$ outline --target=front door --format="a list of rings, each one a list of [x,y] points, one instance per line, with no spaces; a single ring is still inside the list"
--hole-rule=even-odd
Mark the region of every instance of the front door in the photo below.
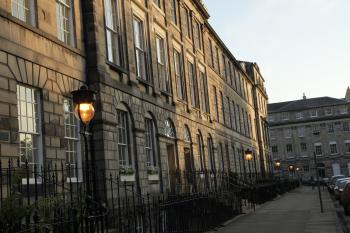
[[[174,145],[167,145],[167,149],[168,161],[169,184],[170,192],[175,192],[176,184],[176,176],[177,178],[176,169],[176,164],[175,153],[175,149]]]

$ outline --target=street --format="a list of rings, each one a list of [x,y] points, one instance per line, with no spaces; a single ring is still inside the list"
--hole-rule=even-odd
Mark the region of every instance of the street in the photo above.
[[[338,233],[342,232],[331,200],[327,191],[326,190],[322,191],[324,206],[324,214],[320,213],[319,201],[316,187],[313,191],[311,187],[302,187],[286,194],[274,201],[266,203],[259,208],[258,208],[256,212],[245,215],[233,221],[216,232],[225,233],[299,233]]]

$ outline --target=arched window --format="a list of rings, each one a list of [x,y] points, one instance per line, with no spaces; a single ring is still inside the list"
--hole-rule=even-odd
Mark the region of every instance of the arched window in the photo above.
[[[199,130],[197,136],[198,150],[198,154],[199,158],[200,166],[201,171],[205,170],[206,166],[205,167],[205,162],[204,145],[202,135],[200,131]]]
[[[154,121],[149,113],[148,115],[147,113],[145,120],[145,150],[146,160],[146,164],[148,168],[153,168],[157,166],[157,154],[156,139],[157,141],[156,134],[156,129]]]
[[[133,169],[133,157],[132,155],[133,153],[131,149],[132,147],[131,126],[131,122],[130,115],[125,105],[121,104],[117,106],[117,152],[119,161],[119,165],[123,168],[128,169]]]
[[[191,135],[189,129],[187,125],[185,125],[184,128],[184,141],[187,143],[191,143]]]
[[[170,138],[176,139],[174,138],[176,138],[175,134],[175,130],[173,122],[169,119],[168,118],[165,122],[164,129],[164,135]]]
[[[215,165],[215,160],[213,146],[213,141],[211,136],[210,134],[207,140],[208,144],[207,146],[208,148],[208,156],[209,168],[212,170],[210,171],[214,171],[216,170]]]

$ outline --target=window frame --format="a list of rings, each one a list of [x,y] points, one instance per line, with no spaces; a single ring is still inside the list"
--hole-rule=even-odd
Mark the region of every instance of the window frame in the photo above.
[[[133,27],[134,53],[135,58],[136,78],[146,82],[150,82],[148,72],[148,64],[147,49],[145,32],[144,21],[143,19],[134,14],[133,15],[132,23]],[[136,25],[140,26],[139,27],[139,33],[138,38],[140,45],[137,44],[136,35]],[[140,63],[141,65],[143,67],[140,67]]]
[[[75,34],[74,15],[73,9],[74,7],[74,1],[70,0],[55,0],[56,2],[56,20],[57,34],[57,38],[64,43],[71,46],[75,46],[75,37],[74,32]],[[60,9],[64,9],[68,11],[67,17],[65,18],[60,18],[61,15],[63,17],[62,11],[61,13]],[[70,23],[67,24],[61,22],[65,20],[65,19]],[[61,25],[68,25],[70,27],[68,28],[63,28],[65,27]],[[70,3],[68,4],[62,1],[66,1]],[[63,27],[58,26],[60,25]]]
[[[43,149],[42,113],[43,110],[42,103],[41,91],[34,87],[21,84],[17,84],[17,93],[16,91],[17,99],[18,123],[19,153],[19,161],[22,166],[24,165],[29,167],[29,169],[32,169],[33,174],[30,174],[28,180],[25,178],[21,180],[23,184],[38,182],[42,182],[40,178],[35,181],[34,170],[36,165],[38,174],[41,165],[42,167],[44,158]],[[23,148],[21,141],[23,135],[26,141],[29,135],[32,143],[35,141],[36,147],[32,147],[30,151],[32,159],[32,161],[28,161],[27,155],[28,151],[27,143]],[[32,130],[28,128],[28,120],[32,120]],[[22,161],[22,149],[26,150],[25,151],[25,161]],[[26,124],[25,129],[22,122],[25,118]],[[28,105],[30,106],[31,110],[28,112]],[[21,111],[25,109],[25,114]],[[26,99],[30,96],[30,100]],[[24,91],[24,97],[22,91]],[[30,94],[27,94],[29,90]],[[32,117],[28,116],[32,114]],[[21,107],[24,105],[26,107]]]
[[[121,67],[125,67],[123,44],[122,26],[121,23],[122,23],[120,6],[121,6],[120,0],[103,0],[104,14],[105,27],[106,47],[106,60],[114,65]],[[108,11],[106,2],[108,1],[112,4],[110,6],[112,9]],[[112,44],[113,41],[116,42],[116,46],[113,50],[113,44],[109,47],[109,40]],[[113,24],[113,28],[110,27],[109,22],[109,16],[112,20]],[[108,35],[112,35],[110,40]],[[111,16],[106,14],[111,13]]]
[[[167,52],[166,40],[165,38],[156,33],[155,40],[156,46],[156,55],[157,73],[158,79],[160,83],[160,89],[164,92],[168,94],[172,93],[171,92],[171,82],[170,78],[168,74],[167,63],[167,55],[166,50]]]
[[[19,3],[20,0],[11,0],[11,15],[16,18],[26,23],[32,25],[30,26],[36,27],[37,25],[37,15],[36,4],[36,0],[28,0],[30,1],[22,0],[23,2],[24,3]],[[20,7],[22,7],[22,13],[23,15],[19,12]],[[17,9],[17,11],[14,10],[14,5],[16,5]],[[30,3],[29,4],[27,7],[26,3]]]

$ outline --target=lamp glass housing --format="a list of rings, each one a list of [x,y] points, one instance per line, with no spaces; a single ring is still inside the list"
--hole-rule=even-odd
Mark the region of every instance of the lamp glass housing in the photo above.
[[[245,158],[248,162],[249,161],[253,159],[253,154],[251,150],[247,149],[245,152]]]
[[[94,104],[95,100],[95,92],[93,91],[88,89],[87,86],[82,86],[80,89],[72,92],[74,107],[75,114],[78,119],[82,121],[82,123],[86,125],[93,119],[95,112]]]

